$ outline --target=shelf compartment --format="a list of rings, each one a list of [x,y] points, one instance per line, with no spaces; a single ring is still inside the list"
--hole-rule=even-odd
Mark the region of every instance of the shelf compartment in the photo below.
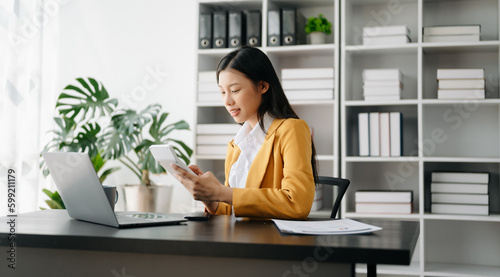
[[[362,213],[348,212],[343,215],[346,218],[350,218],[354,219],[361,218],[382,218],[387,219],[408,220],[416,220],[420,219],[420,216],[417,211],[416,213],[408,214],[370,214]]]
[[[437,69],[442,68],[484,68],[485,72],[485,95],[486,99],[499,99],[499,45],[491,47],[482,47],[450,48],[433,48],[432,50],[427,48],[423,49],[423,70],[422,74],[423,80],[423,99],[437,99],[438,82],[437,79]],[[461,101],[470,101],[474,99],[465,99]]]
[[[425,276],[446,277],[493,277],[500,276],[500,266],[469,265],[446,263],[427,263],[426,266]]]
[[[500,270],[498,262],[498,257],[500,257],[500,223],[496,222],[482,222],[427,220],[424,223],[425,243],[424,241],[425,257],[425,263],[424,265],[425,275],[440,276],[499,276]],[[484,267],[485,270],[477,270]],[[496,275],[488,275],[494,273]]]
[[[423,27],[441,25],[456,25],[479,24],[481,25],[481,40],[487,41],[490,40],[498,40],[499,29],[498,25],[499,9],[497,0],[469,0],[447,1],[423,0]]]
[[[314,142],[317,155],[333,155],[334,153],[333,143],[334,131],[334,122],[336,119],[336,115],[333,110],[335,110],[333,106],[294,106],[293,108],[300,118],[306,121],[309,126],[312,130],[314,134]],[[321,115],[321,120],[318,120],[318,115]]]
[[[234,119],[231,116],[223,106],[217,107],[213,107],[210,106],[206,107],[198,107],[197,120],[197,124],[214,124],[231,123],[235,123]]]
[[[419,182],[419,167],[418,163],[407,162],[409,163],[391,162],[380,163],[374,162],[347,163],[345,170],[345,177],[351,181],[350,186],[344,198],[346,199],[346,212],[351,213],[355,213],[355,192],[358,190],[387,190],[391,191],[398,190],[409,190],[413,191],[413,210],[415,215],[419,210],[419,190],[418,186]],[[410,216],[412,215],[399,214],[386,216],[393,216],[397,218],[402,217]],[[380,217],[385,217],[387,214],[376,214]]]
[[[410,265],[406,266],[388,265],[377,265],[377,276],[420,276],[421,271],[420,268],[420,262],[416,261],[412,261]],[[366,276],[367,272],[367,268],[366,264],[356,264],[356,277]],[[415,257],[416,253],[412,256]],[[416,247],[418,248],[418,244]]]
[[[446,157],[469,158],[500,158],[500,152],[499,145],[500,137],[499,128],[500,124],[499,115],[499,105],[480,105],[474,101],[465,101],[459,104],[454,104],[428,105],[424,106],[422,114],[423,120],[422,128],[423,144],[422,152],[424,157]]]
[[[268,10],[275,10],[281,8],[294,8],[305,17],[306,22],[309,17],[314,16],[318,16],[321,12],[328,21],[332,22],[332,26],[331,29],[332,33],[326,37],[326,43],[330,44],[334,43],[336,15],[335,8],[335,4],[339,1],[326,0],[300,1],[296,0],[268,0]],[[308,36],[306,36],[306,41],[303,45],[307,45],[311,42]]]
[[[404,157],[411,156],[418,156],[418,146],[417,142],[418,134],[418,127],[417,106],[413,105],[380,105],[376,106],[354,106],[346,107],[346,120],[345,118],[346,126],[346,155],[352,157],[359,156],[359,145],[358,122],[358,114],[364,112],[402,112],[402,137],[403,141],[402,146],[402,152]],[[379,158],[377,157],[365,157],[368,158]]]
[[[368,26],[405,25],[410,29],[410,36],[411,42],[417,42],[420,31],[418,29],[418,0],[408,1],[356,1],[346,0],[342,2],[344,8],[345,20],[345,35],[346,45],[363,45],[363,27]]]
[[[441,214],[437,214],[425,213],[422,217],[427,220],[429,219],[434,220],[442,220],[463,221],[471,221],[492,222],[500,222],[500,215],[497,214],[485,216],[485,215],[481,216],[477,215],[457,215]]]
[[[417,76],[418,52],[416,48],[411,51],[401,53],[389,51],[380,54],[369,52],[352,52],[346,53],[346,60],[349,61],[345,64],[346,70],[349,74],[345,78],[345,89],[346,93],[345,100],[348,101],[355,100],[359,101],[364,99],[363,92],[363,79],[362,75],[364,69],[382,69],[397,68],[402,72],[403,76],[402,81],[404,85],[400,98],[403,100],[410,99],[417,99]]]
[[[382,106],[380,105],[387,106],[410,105],[416,105],[420,102],[418,100],[404,99],[400,100],[388,101],[381,102],[371,101],[360,100],[356,101],[347,101],[345,102],[345,106]]]
[[[278,47],[267,47],[263,49],[268,54],[273,56],[292,57],[297,58],[297,55],[316,56],[329,55],[333,56],[333,52],[336,46],[332,43],[327,44],[305,45],[280,46]]]
[[[499,183],[500,167],[500,163],[483,163],[461,162],[446,163],[438,162],[424,162],[424,178],[423,182],[424,186],[424,210],[426,214],[438,217],[438,218],[447,217],[456,219],[463,218],[465,219],[469,217],[477,218],[477,220],[486,219],[487,216],[458,215],[457,216],[453,215],[431,214],[431,192],[430,188],[432,180],[431,176],[433,172],[489,172],[488,195],[489,193],[489,212],[492,217],[489,219],[496,219],[500,217],[500,202],[497,200],[500,199],[500,188]]]
[[[196,162],[200,169],[204,172],[211,171],[218,180],[223,184],[224,184],[225,178],[225,172],[224,167],[225,161],[224,159],[220,160],[204,160],[198,159]]]

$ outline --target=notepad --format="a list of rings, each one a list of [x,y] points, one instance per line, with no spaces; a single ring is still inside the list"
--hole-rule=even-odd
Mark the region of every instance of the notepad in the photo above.
[[[273,221],[282,233],[298,234],[321,235],[330,235],[353,234],[358,234],[369,233],[380,230],[383,228],[349,219],[330,220],[314,221],[305,221],[283,220],[273,219]]]

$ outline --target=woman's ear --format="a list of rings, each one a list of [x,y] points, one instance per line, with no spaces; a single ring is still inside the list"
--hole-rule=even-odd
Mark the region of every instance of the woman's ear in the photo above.
[[[259,91],[260,89],[261,94],[263,94],[267,92],[269,88],[269,83],[268,83],[264,81],[259,81],[258,85]]]

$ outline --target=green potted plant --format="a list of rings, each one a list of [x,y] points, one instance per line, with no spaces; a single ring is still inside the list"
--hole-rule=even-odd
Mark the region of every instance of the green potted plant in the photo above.
[[[169,114],[162,111],[161,105],[157,104],[150,105],[140,111],[118,107],[118,100],[110,98],[104,86],[92,78],[77,78],[79,85],[67,85],[57,100],[56,108],[58,115],[54,119],[59,129],[51,131],[55,136],[53,140],[46,145],[43,151],[65,151],[84,152],[88,153],[101,180],[102,183],[108,175],[118,170],[118,167],[104,169],[105,163],[110,160],[117,160],[132,171],[137,178],[137,183],[147,192],[154,189],[154,184],[149,177],[151,173],[164,173],[165,171],[154,159],[149,151],[150,145],[171,143],[178,154],[187,164],[192,154],[191,148],[181,141],[170,138],[171,133],[176,130],[189,130],[189,124],[183,120],[169,124],[166,120]],[[40,165],[46,177],[49,173],[42,160]],[[57,193],[43,191],[51,198],[55,195],[57,201]],[[154,208],[153,203],[145,202]]]
[[[308,18],[305,28],[305,32],[310,38],[311,44],[321,44],[325,43],[326,39],[326,35],[331,34],[331,28],[332,24],[325,18],[323,14],[320,14],[316,17],[313,16]]]

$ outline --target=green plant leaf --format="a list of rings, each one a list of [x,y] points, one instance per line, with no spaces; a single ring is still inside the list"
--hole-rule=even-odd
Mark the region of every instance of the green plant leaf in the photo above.
[[[117,171],[121,169],[120,167],[112,167],[114,168],[110,168],[101,173],[99,178],[101,182],[102,184],[108,176],[109,175],[112,173]]]
[[[331,34],[331,22],[330,22],[325,18],[323,14],[320,14],[316,17],[309,17],[307,21],[306,25],[304,29],[307,35],[308,34],[312,32],[317,32],[315,31],[323,32],[327,34]]]
[[[81,127],[82,131],[78,133],[73,143],[79,152],[87,152],[90,157],[94,157],[98,155],[98,150],[100,147],[99,143],[98,136],[102,128],[96,123],[89,123]]]
[[[106,90],[102,84],[100,85],[92,78],[88,78],[88,81],[92,84],[91,88],[85,80],[81,78],[77,78],[77,80],[84,89],[73,85],[69,85],[64,88],[65,92],[60,94],[56,105],[61,115],[73,119],[75,119],[80,113],[82,118],[86,118],[88,113],[92,113],[92,118],[96,117],[96,111],[99,110],[101,116],[111,114],[119,102],[115,99],[110,99]]]
[[[139,143],[141,142],[142,130],[146,124],[150,122],[152,118],[156,117],[161,108],[157,103],[156,105],[150,105],[139,113],[133,110],[120,110],[112,117],[110,126],[106,130],[102,138],[103,142],[102,143],[108,146],[103,153],[103,157],[107,159],[117,159],[125,155]],[[139,155],[140,157],[140,153],[135,153]]]
[[[61,204],[53,200],[45,200],[45,201],[50,208],[53,209],[65,209],[60,205]]]

